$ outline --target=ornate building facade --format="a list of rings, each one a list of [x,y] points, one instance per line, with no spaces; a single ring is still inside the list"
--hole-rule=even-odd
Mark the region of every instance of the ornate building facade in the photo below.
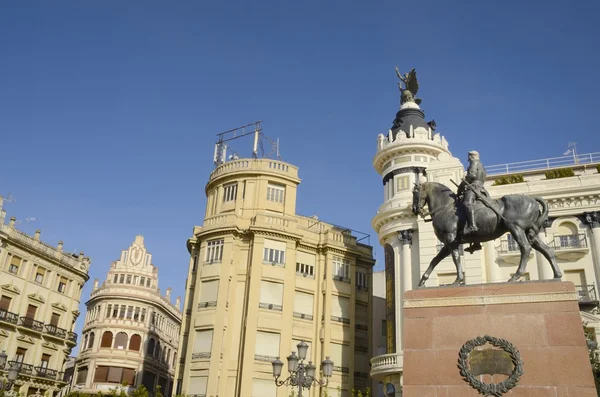
[[[100,287],[97,279],[90,297],[86,304],[87,310],[79,353],[76,362],[72,389],[93,394],[126,384],[128,392],[142,384],[152,393],[159,385],[164,395],[171,396],[174,371],[177,359],[181,321],[180,298],[177,298],[175,304],[171,303],[170,288],[166,289],[166,294],[162,296],[158,287],[158,269],[152,263],[152,255],[145,249],[143,236],[136,236],[135,241],[127,250],[122,251],[120,258],[112,264],[105,280]]]
[[[14,217],[5,225],[6,212],[2,208],[3,201],[0,196],[0,351],[4,351],[7,356],[6,366],[3,370],[15,367],[20,371],[13,389],[25,395],[31,395],[38,391],[52,395],[67,384],[63,379],[64,365],[72,349],[77,343],[77,335],[73,331],[79,312],[80,297],[83,286],[88,279],[90,260],[81,253],[77,255],[63,251],[63,241],[59,242],[56,248],[41,241],[39,229],[33,237],[17,229],[17,222]]]
[[[403,363],[402,347],[403,309],[402,293],[417,287],[422,274],[442,246],[434,234],[432,225],[412,213],[413,183],[423,180],[443,183],[456,193],[456,188],[452,181],[459,183],[465,171],[461,161],[452,155],[445,138],[431,129],[433,124],[425,122],[424,113],[413,100],[403,103],[392,128],[387,135],[380,134],[373,165],[383,179],[385,198],[373,220],[373,226],[384,249],[386,280],[387,353],[371,359],[371,376],[385,383],[390,395],[401,396]],[[600,280],[600,153],[487,167],[488,175],[485,185],[494,199],[509,194],[521,194],[543,197],[549,205],[549,220],[540,234],[543,239],[555,252],[565,280],[574,282],[579,293],[582,322],[595,329],[596,334],[600,334],[600,317],[597,310],[597,287]],[[461,249],[460,259],[463,264],[467,284],[506,282],[516,270],[520,254],[519,247],[508,234],[500,239],[483,244],[483,249],[470,254]],[[532,251],[529,257],[526,279],[535,280],[551,279],[553,275],[550,266],[541,254]],[[456,269],[451,258],[446,258],[437,267],[425,286],[442,286],[452,283],[456,277]],[[485,153],[480,154],[485,164]],[[566,168],[570,171],[556,171]]]
[[[369,384],[368,376],[371,353],[371,276],[374,263],[371,247],[362,243],[348,230],[321,221],[316,217],[296,215],[296,195],[299,182],[298,169],[291,164],[267,159],[238,159],[219,165],[211,174],[206,186],[207,204],[204,225],[195,227],[188,244],[190,258],[182,333],[181,355],[177,371],[177,393],[196,396],[263,397],[288,396],[292,390],[286,387],[276,388],[270,363],[280,356],[283,362],[301,340],[309,344],[308,359],[317,365],[317,375],[321,362],[328,356],[334,361],[334,370],[329,386],[333,394],[339,386],[346,397],[352,388],[365,389]],[[304,396],[317,396],[320,392],[319,387],[314,387]]]

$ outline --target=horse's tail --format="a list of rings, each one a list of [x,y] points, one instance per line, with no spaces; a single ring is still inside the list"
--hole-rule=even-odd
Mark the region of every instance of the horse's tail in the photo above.
[[[533,224],[527,231],[527,235],[530,242],[537,236],[539,232],[543,227],[548,217],[549,210],[546,201],[541,198],[537,197],[533,197],[536,202],[542,207],[542,209],[540,214]]]

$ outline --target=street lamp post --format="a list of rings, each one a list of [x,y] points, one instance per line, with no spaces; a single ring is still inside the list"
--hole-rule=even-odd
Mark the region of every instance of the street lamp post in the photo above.
[[[6,391],[10,391],[16,380],[18,376],[19,370],[17,365],[14,364],[9,367],[6,380],[0,379],[0,390]],[[7,355],[4,350],[0,354],[0,370],[4,370],[5,366],[7,362]]]
[[[315,374],[316,366],[310,361],[305,366],[304,361],[307,354],[308,346],[303,340],[297,345],[298,355],[293,351],[287,358],[288,364],[289,377],[283,381],[279,381],[284,363],[278,358],[272,362],[273,370],[273,375],[275,379],[275,384],[279,387],[285,385],[290,385],[299,389],[298,397],[302,397],[302,392],[303,388],[308,389],[314,384],[320,386],[327,386],[329,379],[332,375],[333,363],[328,357],[321,363],[324,380],[319,380],[315,378]]]

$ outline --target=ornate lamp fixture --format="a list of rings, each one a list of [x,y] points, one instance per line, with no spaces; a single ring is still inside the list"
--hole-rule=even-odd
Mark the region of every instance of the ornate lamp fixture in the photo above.
[[[6,391],[10,391],[18,376],[20,368],[16,364],[12,364],[7,372],[6,380],[0,379],[0,390]],[[0,354],[0,370],[4,369],[7,362],[7,354],[3,350]]]

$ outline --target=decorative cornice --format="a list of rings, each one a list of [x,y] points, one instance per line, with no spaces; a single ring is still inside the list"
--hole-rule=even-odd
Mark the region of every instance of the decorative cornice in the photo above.
[[[65,312],[69,309],[63,304],[59,302],[53,302],[51,306],[58,310]]]
[[[12,284],[6,284],[1,286],[0,288],[6,291],[10,292],[14,294],[20,294],[21,292],[19,288],[15,286],[11,283]]]
[[[296,249],[311,251],[317,253],[318,251],[317,247],[309,246],[298,242],[297,245]]]
[[[594,211],[590,212],[585,212],[583,213],[585,221],[591,228],[599,228],[600,226],[600,211]]]
[[[36,293],[31,293],[33,294],[29,294],[28,297],[29,299],[40,303],[43,304],[45,303],[45,301],[44,297]]]
[[[450,306],[464,306],[487,305],[506,304],[527,303],[548,302],[571,301],[578,301],[578,294],[575,292],[570,292],[565,292],[544,293],[530,294],[503,295],[481,296],[471,296],[447,298],[439,298],[417,299],[405,300],[403,307],[408,308],[443,307]]]
[[[31,344],[35,344],[35,340],[28,336],[22,335],[20,335],[16,337],[16,339],[22,342]]]
[[[298,236],[293,236],[289,234],[282,231],[283,232],[276,232],[268,230],[260,229],[256,229],[256,226],[252,226],[250,230],[256,235],[262,235],[266,236],[279,238],[283,238],[287,240],[298,242],[300,241],[300,237]]]

